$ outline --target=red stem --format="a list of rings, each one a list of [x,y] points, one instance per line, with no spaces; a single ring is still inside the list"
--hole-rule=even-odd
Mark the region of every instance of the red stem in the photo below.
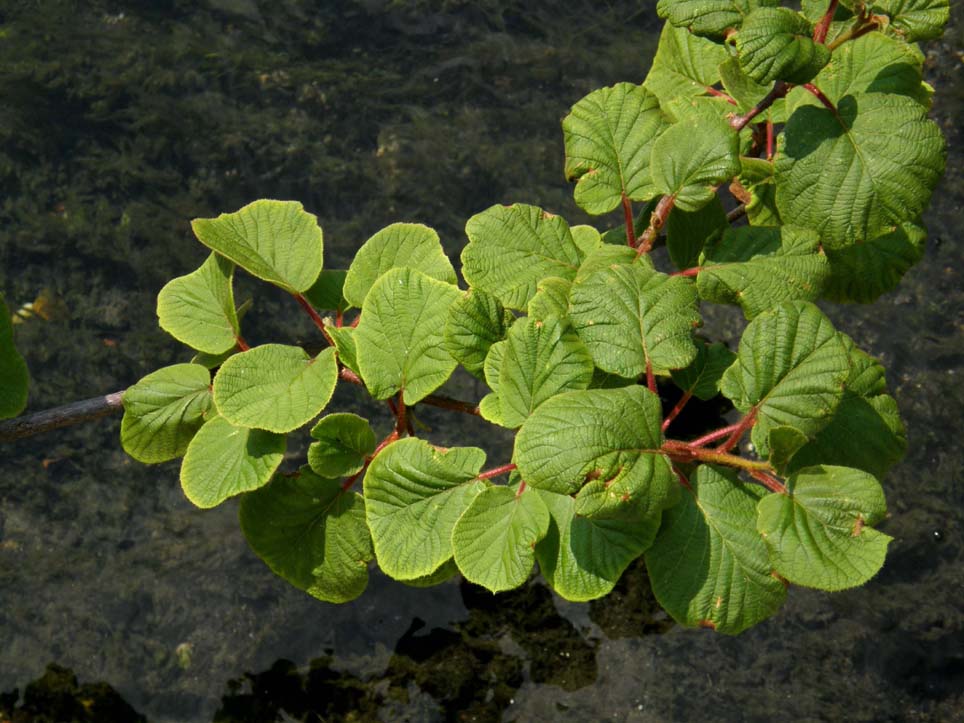
[[[727,93],[718,90],[714,88],[709,86],[705,86],[705,90],[711,95],[718,97],[724,98],[727,102],[735,106],[738,105],[737,101]]]
[[[656,382],[652,367],[651,361],[647,357],[646,364],[646,368],[647,386],[650,391],[657,394]]]
[[[731,118],[730,124],[735,130],[740,131],[754,118],[769,107],[777,100],[783,97],[788,93],[792,86],[782,81],[777,81],[769,93],[751,109],[746,113],[742,115],[737,115]]]
[[[510,472],[516,469],[516,465],[511,463],[480,473],[476,478],[481,480],[490,479]]]
[[[836,116],[838,112],[834,105],[820,89],[810,83],[806,83],[802,85],[806,90],[815,96],[826,108],[834,113]]]
[[[670,276],[695,277],[702,271],[702,267],[694,267],[684,270],[671,273]]]
[[[335,346],[334,342],[326,329],[322,318],[302,294],[293,294],[294,297],[310,317],[315,325],[322,333],[331,346]]]
[[[774,153],[774,125],[772,119],[767,119],[766,126],[766,157],[767,161],[772,161]]]
[[[746,432],[755,424],[757,411],[755,406],[737,425],[730,437],[715,450],[719,452],[729,452],[739,441]]]
[[[519,487],[516,494],[516,498],[520,497],[522,495],[526,488],[526,483],[524,480],[520,482]]]
[[[660,231],[665,224],[666,220],[673,208],[675,203],[675,195],[668,195],[662,197],[655,208],[651,216],[650,223],[640,239],[636,257],[649,253]]]
[[[840,0],[831,0],[827,11],[814,28],[813,33],[813,38],[814,42],[824,44],[830,26]]]
[[[628,245],[635,248],[636,243],[634,214],[631,201],[624,192],[622,195],[622,204],[624,213],[627,241]]]
[[[662,424],[662,431],[665,431],[671,423],[679,414],[692,397],[692,392],[686,391],[664,420]]]
[[[692,490],[691,484],[685,474],[674,465],[672,465],[672,469],[678,480],[682,486],[689,490]]]
[[[236,342],[238,347],[241,351],[249,351],[250,347],[243,338],[239,335],[235,335]]]
[[[399,436],[407,430],[406,419],[406,405],[403,400],[403,392],[400,390],[398,401],[396,416],[396,424],[395,431]]]
[[[693,440],[688,444],[698,447],[703,446],[728,436],[739,427],[740,423],[721,428],[699,438]]]
[[[478,405],[441,395],[431,394],[423,398],[419,403],[460,412],[476,416],[481,416]],[[347,368],[343,367],[339,369],[339,378],[344,381],[352,384],[361,385],[365,382],[354,372]]]
[[[750,470],[749,472],[750,476],[764,484],[767,488],[776,493],[782,494],[786,494],[787,492],[786,486],[776,478],[762,471],[756,470]]]
[[[372,460],[387,446],[399,438],[398,429],[394,430],[380,442],[372,454],[366,457],[362,470],[346,479],[342,486],[342,491],[347,491],[354,483],[354,482],[366,472]]]

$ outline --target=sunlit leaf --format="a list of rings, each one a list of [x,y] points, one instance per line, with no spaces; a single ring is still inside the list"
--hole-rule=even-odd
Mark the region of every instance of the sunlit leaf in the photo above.
[[[643,85],[658,97],[661,103],[665,103],[677,97],[701,95],[720,80],[718,67],[728,56],[726,49],[719,44],[691,33],[686,29],[677,27],[667,22],[662,29],[656,54],[649,72]]]
[[[778,5],[778,0],[658,0],[657,11],[660,17],[668,19],[673,25],[685,28],[697,35],[722,37],[728,29],[738,28],[748,13],[757,7]]]
[[[889,16],[888,29],[908,42],[934,39],[940,37],[950,17],[950,0],[874,0],[869,4],[873,13]]]
[[[479,376],[482,371],[487,353],[492,344],[504,338],[507,329],[513,318],[495,297],[479,289],[473,288],[466,292],[450,306],[444,332],[445,347],[454,359],[474,375]]]
[[[794,83],[804,83],[812,79],[829,61],[831,53],[826,45],[812,41],[812,25],[800,14],[788,8],[778,7],[759,8],[748,15],[736,35],[736,44],[740,66],[751,79],[759,83],[769,83],[778,80]]]

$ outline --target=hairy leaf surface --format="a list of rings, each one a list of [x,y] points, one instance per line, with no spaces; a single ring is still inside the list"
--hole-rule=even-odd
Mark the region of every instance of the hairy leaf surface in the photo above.
[[[758,7],[778,5],[778,0],[658,0],[657,11],[660,17],[668,19],[674,26],[683,27],[697,35],[716,37],[722,37],[727,30],[739,27],[748,13]]]
[[[804,17],[789,8],[769,7],[756,10],[749,15],[736,35],[736,44],[740,66],[751,79],[759,83],[769,83],[778,80],[794,83],[805,83],[812,79],[829,61],[831,54],[826,45],[814,42],[811,37],[812,27]]]
[[[372,454],[376,447],[375,435],[368,421],[360,416],[349,413],[338,413],[325,416],[311,429],[311,436],[317,441],[308,446],[308,462],[313,472],[321,477],[330,478],[347,477],[360,471],[368,455]]]
[[[875,0],[870,3],[873,13],[889,16],[890,22],[888,28],[898,36],[909,42],[935,39],[941,36],[950,16],[950,0]]]
[[[718,394],[722,377],[725,372],[733,363],[737,355],[720,342],[713,344],[699,344],[697,356],[690,365],[682,369],[672,371],[671,375],[674,382],[683,392],[689,393],[696,398],[707,401]]]
[[[720,80],[718,67],[728,56],[724,46],[691,33],[686,29],[677,27],[667,22],[662,29],[655,57],[643,85],[658,97],[661,103],[666,103],[678,97],[689,97],[706,94],[709,88]]]
[[[514,318],[495,297],[474,287],[466,292],[450,306],[444,333],[445,347],[454,359],[474,375],[479,376],[483,369],[486,356],[492,344],[503,339],[508,328]]]
[[[262,199],[254,202],[233,213],[223,214],[213,219],[195,219],[192,224],[195,235],[206,246],[229,259],[253,275],[293,293],[304,292],[313,285],[322,268],[323,235],[315,216],[304,211],[301,202]]]
[[[160,326],[178,340],[199,351],[211,354],[221,354],[233,348],[240,333],[232,287],[232,281],[235,265],[227,259],[212,252],[202,266],[190,274],[173,279],[164,286],[158,294],[157,311]]]
[[[758,505],[757,527],[770,551],[770,559],[777,571],[792,583],[830,591],[840,590],[863,584],[876,574],[883,564],[890,537],[870,527],[886,516],[886,505],[880,483],[868,473],[847,467],[815,466],[801,470],[788,480],[788,494],[769,494]]]
[[[144,463],[158,463],[184,455],[190,441],[201,426],[212,403],[210,389],[210,371],[198,364],[177,364],[162,368],[146,376],[125,391],[123,397],[124,414],[121,425],[121,442],[124,449],[132,458]]]

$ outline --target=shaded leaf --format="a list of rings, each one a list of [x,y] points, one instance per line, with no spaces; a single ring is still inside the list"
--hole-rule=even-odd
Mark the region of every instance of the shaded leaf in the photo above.
[[[895,289],[905,273],[923,258],[927,230],[913,223],[903,223],[893,230],[869,240],[840,248],[826,250],[830,266],[830,274],[825,286],[823,296],[837,302],[871,303],[883,294]]]
[[[687,211],[676,208],[668,216],[665,227],[667,248],[672,262],[678,269],[683,270],[697,266],[700,254],[705,244],[712,239],[719,236],[729,225],[726,214],[719,196],[715,196],[710,202],[696,211]]]
[[[742,483],[734,470],[701,465],[690,479],[690,487],[682,493],[680,503],[664,512],[661,527],[652,545],[646,552],[646,564],[654,594],[662,607],[679,623],[691,627],[709,627],[718,632],[735,635],[773,615],[787,598],[785,585],[772,575],[767,547],[755,529],[756,505],[765,492],[760,488]]]
[[[890,21],[887,28],[908,42],[936,39],[942,35],[950,16],[950,0],[875,0],[870,3],[873,13],[889,16]]]
[[[479,376],[483,369],[486,356],[492,344],[504,338],[507,328],[514,318],[493,295],[474,288],[465,292],[450,306],[444,332],[445,347],[452,357],[472,374]]]
[[[324,416],[311,430],[311,435],[316,441],[309,446],[307,458],[310,466],[315,474],[327,478],[347,477],[360,471],[363,467],[366,458],[373,453],[376,447],[375,435],[368,421],[360,416],[349,413],[337,413]]]
[[[731,351],[722,343],[698,344],[698,355],[689,366],[679,370],[674,370],[670,373],[674,382],[683,392],[689,393],[700,400],[707,401],[719,394],[720,383],[724,373],[732,364],[736,357],[735,353]]]
[[[266,486],[242,497],[240,507],[241,529],[253,551],[278,575],[296,587],[323,601],[337,603],[353,600],[363,593],[368,583],[368,563],[374,557],[370,535],[365,520],[364,501],[360,494],[342,490],[339,482],[319,477],[305,467],[296,478],[277,476]]]
[[[343,290],[348,270],[326,270],[321,272],[313,285],[306,291],[304,295],[314,308],[322,310],[339,311],[345,310],[349,305],[343,294]]]

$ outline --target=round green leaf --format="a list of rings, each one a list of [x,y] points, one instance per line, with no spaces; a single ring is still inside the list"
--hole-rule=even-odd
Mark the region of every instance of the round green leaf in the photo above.
[[[13,340],[13,331],[10,312],[0,294],[0,419],[16,416],[23,410],[27,402],[29,378],[27,366],[23,358],[15,348]]]
[[[895,224],[917,219],[928,204],[932,191],[944,170],[945,149],[940,130],[920,104],[904,96],[876,93],[846,95],[838,104],[836,112],[822,107],[803,106],[794,111],[781,135],[776,162],[776,198],[781,215],[797,224],[818,230],[825,248],[834,250],[890,232]]]
[[[657,97],[641,86],[621,82],[614,86],[596,90],[577,102],[563,121],[563,128],[566,156],[565,172],[567,180],[577,182],[574,193],[576,202],[591,215],[605,213],[619,206],[624,197],[634,200],[646,200],[656,195],[650,173],[650,156],[653,142],[669,122],[660,110]]]
[[[301,203],[293,201],[262,200],[254,202],[233,213],[221,215],[213,219],[196,219],[191,223],[195,234],[201,243],[229,259],[253,275],[293,293],[305,292],[314,284],[322,268],[323,235],[315,216],[304,211]]]
[[[766,545],[755,529],[756,505],[765,492],[760,488],[742,483],[734,471],[702,464],[690,478],[689,488],[683,491],[681,502],[664,513],[661,527],[652,546],[646,552],[646,564],[654,594],[662,607],[679,623],[691,627],[710,627],[718,632],[735,635],[774,614],[786,599],[786,587],[773,575]]]
[[[121,425],[121,442],[124,449],[132,458],[144,463],[156,463],[166,461],[184,455],[189,443],[202,424],[211,405],[210,372],[203,366],[191,363],[168,366],[149,374],[125,391],[123,397],[124,414]]]
[[[406,438],[388,445],[371,462],[364,478],[364,492],[368,525],[371,530],[376,557],[382,570],[391,577],[402,580],[409,580],[426,576],[434,572],[453,555],[452,532],[456,522],[474,498],[487,484],[477,478],[486,454],[479,448],[454,448],[443,451],[418,438]]]
[[[158,295],[157,312],[160,326],[178,340],[202,352],[215,355],[221,354],[233,348],[240,333],[232,287],[232,281],[235,265],[230,261],[212,252],[203,265],[192,273],[173,279],[164,286]]]
[[[886,503],[880,485],[874,477],[860,470],[831,466],[814,466],[799,471],[788,480],[788,494],[769,494],[758,503],[757,528],[769,548],[771,561],[778,572],[792,583],[832,591],[863,585],[877,573],[883,564],[890,537],[871,528],[886,516]]]
[[[683,118],[671,126],[657,139],[652,148],[652,174],[657,194],[674,196],[676,207],[685,211],[697,211],[715,198],[716,187],[739,173],[741,168],[739,157],[739,136],[723,118],[710,118],[700,115],[693,115]]]
[[[723,45],[695,35],[685,28],[677,27],[670,23],[665,23],[662,29],[657,50],[649,72],[643,85],[658,97],[662,104],[679,97],[690,97],[706,94],[709,88],[720,80],[719,65],[727,59],[728,55]]]
[[[471,286],[480,288],[496,297],[506,308],[524,310],[537,289],[538,281],[548,277],[557,277],[572,280],[585,254],[576,244],[566,221],[537,207],[521,204],[509,206],[494,206],[470,218],[465,226],[469,242],[462,252],[463,274]]]
[[[332,478],[347,477],[360,471],[363,467],[366,458],[373,453],[376,447],[375,434],[367,420],[357,415],[349,413],[338,413],[325,416],[311,429],[311,436],[318,441],[311,444],[308,450],[308,461],[313,472],[321,477]]]
[[[516,438],[514,460],[522,477],[529,485],[559,494],[572,495],[579,493],[577,513],[603,518],[631,513],[638,516],[656,515],[675,500],[677,486],[668,460],[662,453],[661,411],[659,397],[640,386],[565,392],[545,402],[525,421]]]
[[[452,285],[457,283],[455,272],[441,245],[437,232],[425,225],[412,223],[394,223],[374,234],[357,252],[350,266],[344,285],[344,297],[352,305],[360,309],[369,291],[380,276],[391,269],[404,267],[416,269],[430,277]]]
[[[371,539],[366,523],[364,501],[360,494],[343,490],[338,482],[318,477],[305,467],[297,477],[276,476],[267,486],[242,497],[240,507],[241,528],[251,548],[275,573],[296,587],[323,601],[341,603],[355,599],[363,593],[368,583],[368,562],[374,558]]]
[[[354,333],[359,369],[369,391],[375,399],[385,399],[402,390],[404,404],[414,404],[441,386],[453,372],[457,363],[445,348],[444,331],[450,308],[459,298],[458,287],[434,279],[412,268],[395,268],[383,274],[367,294],[360,321]]]
[[[280,465],[286,448],[286,436],[265,431],[234,426],[221,416],[216,416],[201,427],[188,446],[180,471],[181,486],[187,498],[199,508],[212,508],[232,496],[259,488],[266,484]]]
[[[871,303],[883,294],[896,288],[905,273],[923,257],[927,233],[925,229],[913,223],[903,223],[893,230],[861,243],[826,251],[830,266],[830,273],[824,289],[824,297],[839,302]]]
[[[872,13],[890,16],[888,28],[899,37],[909,42],[935,39],[941,36],[950,16],[950,0],[873,0],[870,4]]]
[[[701,322],[694,283],[682,277],[670,277],[643,264],[629,265],[614,265],[596,273],[573,285],[570,295],[570,318],[574,328],[591,353],[596,365],[603,370],[625,377],[636,377],[646,372],[648,363],[654,371],[686,367],[695,357],[698,352],[691,333]]]
[[[304,425],[319,414],[327,404],[334,390],[338,375],[334,348],[328,347],[312,360],[302,348],[278,344],[265,344],[232,356],[224,362],[214,379],[213,390],[215,403],[221,415],[235,426],[257,428],[284,434]]]
[[[547,534],[550,521],[549,512],[540,495],[534,490],[527,490],[519,494],[516,488],[493,486],[482,490],[465,510],[455,525],[452,536],[455,563],[468,581],[484,586],[494,593],[518,587],[524,583],[531,573],[535,559],[535,544]]]
[[[736,44],[740,66],[749,77],[758,83],[770,83],[779,79],[794,84],[808,82],[827,64],[831,56],[830,50],[824,44],[813,41],[811,24],[800,14],[788,8],[776,7],[759,8],[748,15],[736,35]]]

